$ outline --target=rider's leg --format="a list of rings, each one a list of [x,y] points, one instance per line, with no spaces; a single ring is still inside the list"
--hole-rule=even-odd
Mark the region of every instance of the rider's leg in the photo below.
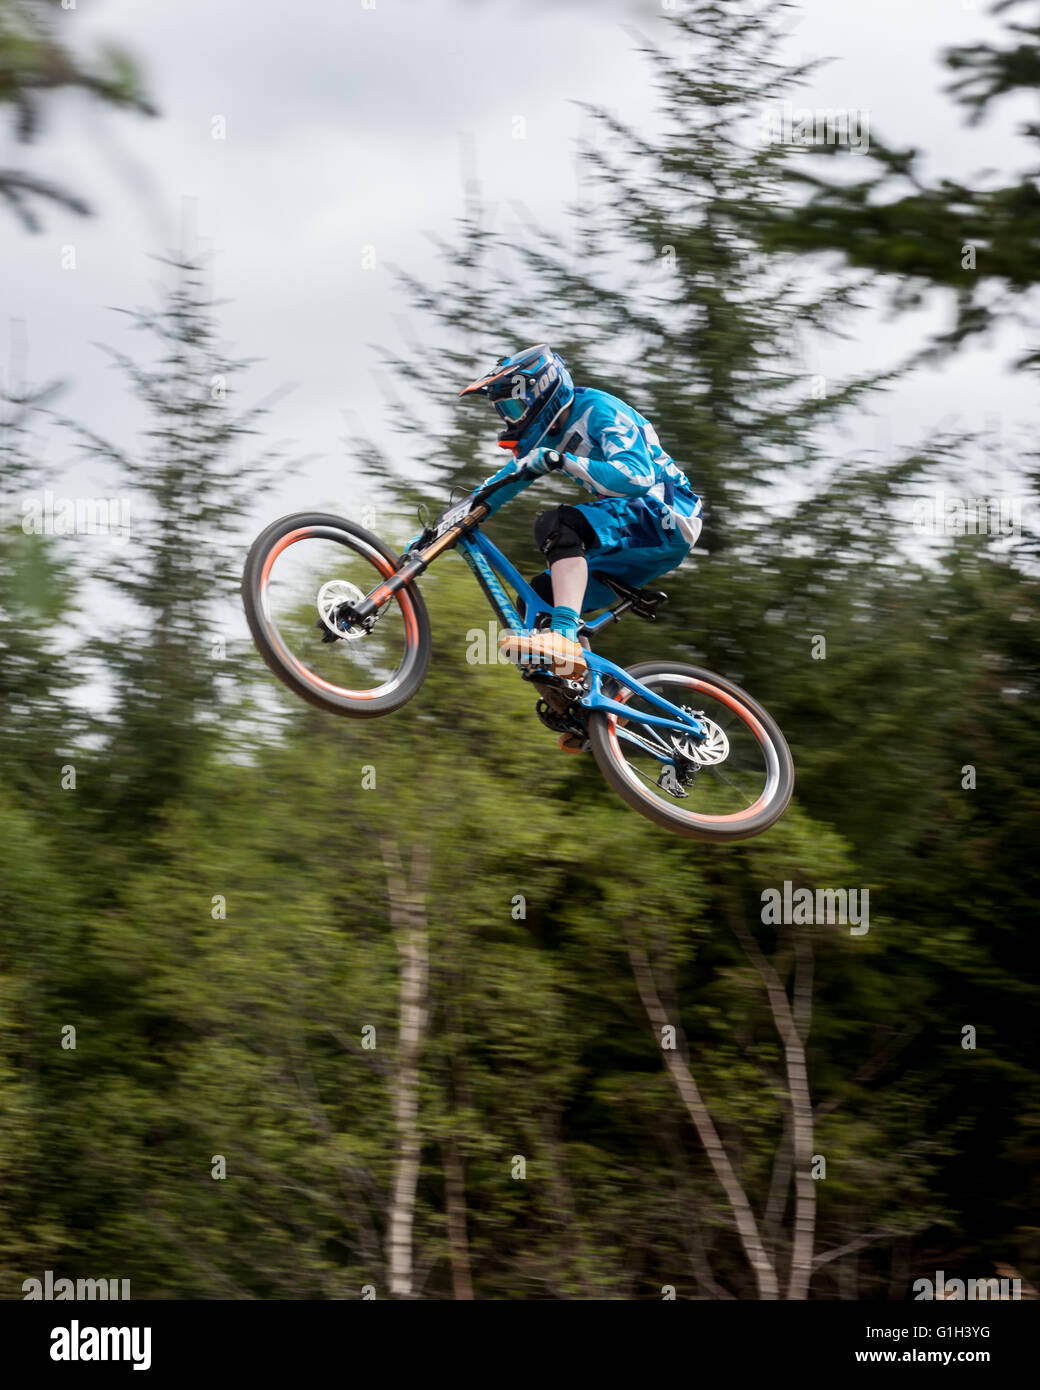
[[[552,627],[548,632],[527,632],[520,636],[508,634],[502,639],[501,648],[509,658],[522,664],[537,662],[550,665],[557,674],[579,677],[585,673],[586,665],[577,637],[584,592],[588,579],[588,565],[585,557],[587,544],[596,544],[595,531],[577,509],[563,506],[541,513],[535,521],[535,538],[549,564],[554,608]]]
[[[543,570],[529,580],[531,586],[539,597],[550,606],[549,619],[544,626],[552,626],[554,598],[558,603],[558,598],[554,593],[554,582],[549,570]],[[533,627],[533,622],[529,618],[522,601],[517,601],[521,619],[528,628]],[[590,644],[585,637],[581,636],[579,640],[584,648],[589,649]],[[577,604],[582,601],[578,597]]]
[[[554,608],[551,630],[557,633],[569,644],[578,642],[577,631],[589,577],[587,550],[597,544],[596,534],[587,519],[576,507],[562,506],[542,513],[536,519],[534,531],[536,541],[548,561]],[[582,636],[581,646],[589,650],[589,642]],[[584,663],[576,656],[576,661],[584,670]]]
[[[577,640],[581,609],[588,582],[589,569],[586,557],[583,553],[555,559],[550,565],[554,611],[552,629],[573,641]]]

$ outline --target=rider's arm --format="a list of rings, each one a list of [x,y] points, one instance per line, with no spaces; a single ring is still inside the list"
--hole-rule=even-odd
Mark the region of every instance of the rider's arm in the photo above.
[[[596,460],[563,454],[562,470],[596,495],[602,497],[635,497],[645,494],[655,483],[657,474],[650,460],[635,453],[628,453],[603,460]]]
[[[601,459],[584,458],[543,448],[533,449],[519,465],[514,459],[486,481],[486,485],[515,475],[515,480],[498,489],[486,502],[492,513],[545,473],[559,469],[567,473],[597,497],[638,497],[649,491],[658,480],[658,471],[647,440],[637,421],[627,414],[612,410],[603,414],[603,418],[591,421],[590,433],[605,457]]]
[[[589,414],[587,427],[590,442],[600,458],[580,458],[571,454],[562,454],[562,469],[597,497],[635,497],[645,494],[658,480],[659,474],[648,433],[656,444],[656,435],[648,422],[641,423],[626,411],[612,406],[594,405]]]
[[[476,491],[503,482],[482,504],[488,508],[488,515],[492,515],[508,501],[547,473],[561,468],[563,455],[547,449],[536,449],[529,454],[522,464],[513,459],[494,474],[484,480]],[[407,555],[414,547],[432,534],[424,529],[409,540],[402,554]]]
[[[491,515],[503,505],[528,487],[540,477],[562,465],[556,461],[565,457],[548,450],[536,449],[526,456],[522,465],[514,459],[482,483],[481,488],[509,478],[513,479],[497,489],[485,502]]]

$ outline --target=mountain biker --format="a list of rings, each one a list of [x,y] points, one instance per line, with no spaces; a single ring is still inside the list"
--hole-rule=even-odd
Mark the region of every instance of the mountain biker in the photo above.
[[[533,536],[549,567],[530,582],[541,598],[554,604],[550,629],[504,634],[498,646],[514,664],[546,664],[557,673],[581,677],[587,668],[577,636],[582,613],[611,605],[616,595],[589,575],[592,567],[633,586],[641,586],[675,568],[693,547],[701,529],[701,501],[684,474],[662,448],[652,423],[619,398],[594,388],[576,387],[561,357],[544,343],[500,359],[489,374],[465,387],[460,396],[477,393],[488,397],[505,424],[497,444],[512,451],[514,459],[484,482],[515,478],[487,499],[492,513],[540,477],[559,469],[595,496],[592,502],[554,507],[537,515]]]

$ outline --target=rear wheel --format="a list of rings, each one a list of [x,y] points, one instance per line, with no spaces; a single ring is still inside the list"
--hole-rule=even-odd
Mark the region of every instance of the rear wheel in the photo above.
[[[660,712],[635,688],[612,682],[603,689],[610,698],[630,706],[633,713],[623,718],[606,711],[591,711],[587,721],[593,754],[607,781],[627,803],[655,822],[689,838],[717,842],[739,841],[762,833],[779,819],[790,801],[794,784],[793,760],[783,734],[767,712],[740,688],[705,670],[684,664],[659,661],[633,665],[627,673],[668,701],[693,713],[706,729],[706,738],[697,741],[642,720],[641,715]]]
[[[414,696],[425,676],[431,655],[430,623],[423,600],[413,584],[401,589],[382,605],[370,627],[345,627],[341,614],[344,605],[357,601],[397,569],[400,559],[369,532],[342,518],[320,513],[296,513],[273,522],[254,542],[247,557],[242,584],[243,602],[252,636],[266,664],[291,690],[319,708],[356,717],[376,717],[398,709]]]

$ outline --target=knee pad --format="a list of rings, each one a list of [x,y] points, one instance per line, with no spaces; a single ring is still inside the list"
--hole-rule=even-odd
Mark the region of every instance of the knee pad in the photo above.
[[[534,535],[536,543],[550,565],[557,560],[584,555],[586,551],[590,528],[581,513],[569,506],[561,506],[538,514],[534,526]]]

